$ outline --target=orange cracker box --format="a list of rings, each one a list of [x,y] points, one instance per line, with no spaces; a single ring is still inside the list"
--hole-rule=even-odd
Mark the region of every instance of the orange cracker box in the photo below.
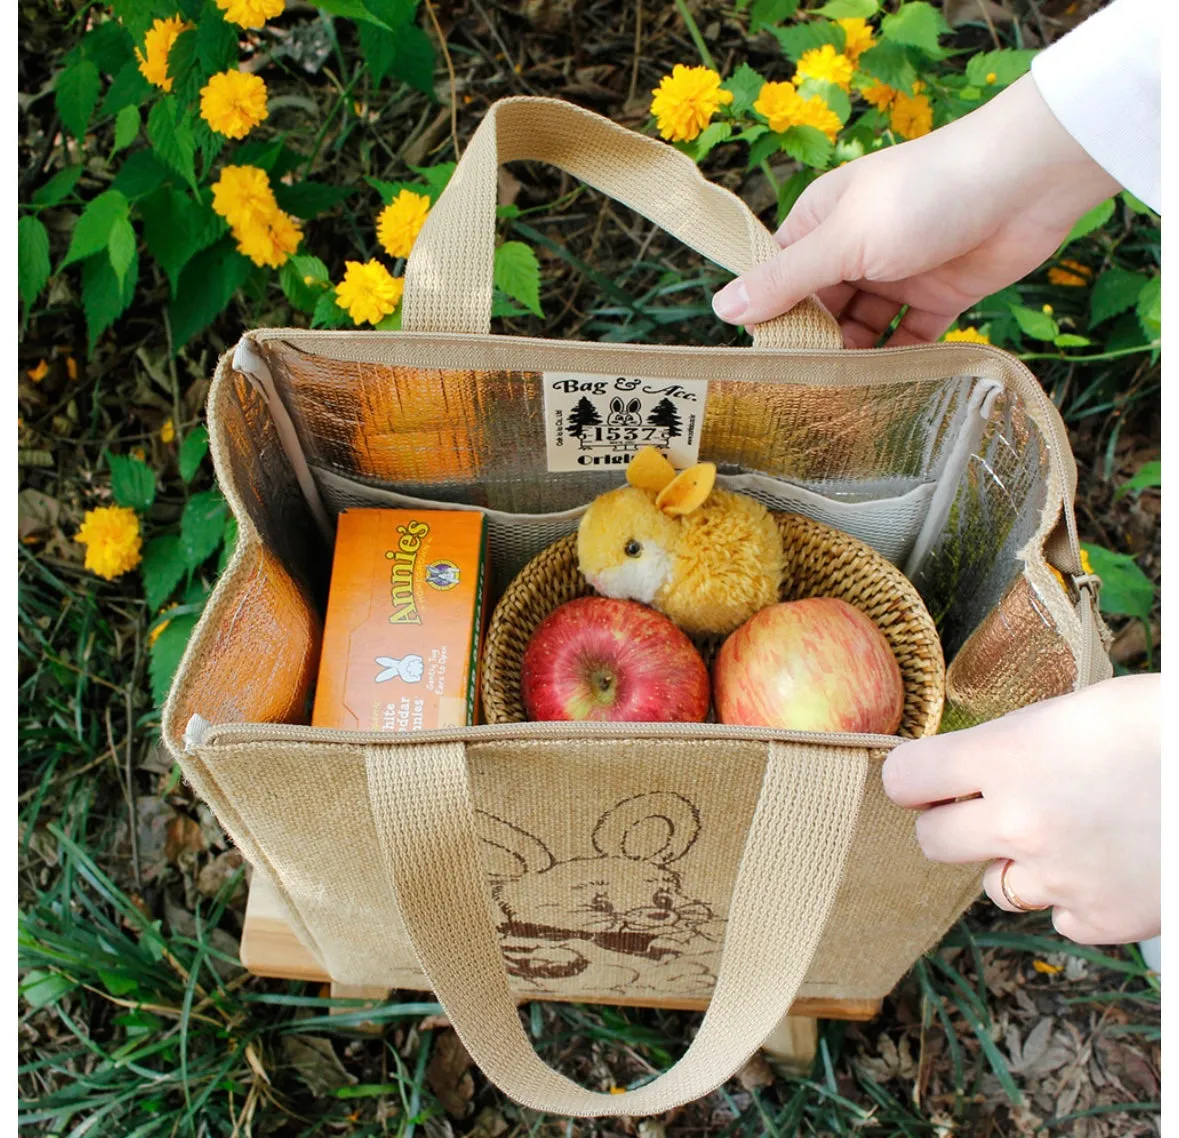
[[[312,726],[367,731],[409,731],[471,725],[476,719],[478,658],[485,589],[486,541],[484,516],[473,511],[351,509],[340,514]]]

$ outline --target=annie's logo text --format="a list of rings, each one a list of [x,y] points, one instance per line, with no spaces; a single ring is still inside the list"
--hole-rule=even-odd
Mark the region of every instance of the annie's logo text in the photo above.
[[[397,526],[397,533],[401,534],[397,549],[386,551],[385,557],[392,562],[390,578],[392,612],[388,619],[391,624],[421,624],[414,589],[416,563],[423,540],[431,530],[425,522],[411,521],[406,526]]]

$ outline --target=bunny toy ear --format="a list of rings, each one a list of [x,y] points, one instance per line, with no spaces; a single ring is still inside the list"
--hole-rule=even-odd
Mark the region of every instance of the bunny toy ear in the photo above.
[[[700,463],[683,471],[660,491],[656,499],[656,507],[669,516],[681,516],[691,513],[703,503],[713,488],[716,476],[716,466],[711,463]]]
[[[635,456],[628,465],[626,474],[628,483],[633,487],[658,493],[676,479],[675,467],[654,447],[644,447]]]

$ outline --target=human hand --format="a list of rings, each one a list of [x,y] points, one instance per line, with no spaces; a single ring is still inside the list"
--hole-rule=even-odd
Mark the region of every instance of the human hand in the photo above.
[[[983,885],[994,904],[1018,912],[1001,890],[1000,875],[1009,858],[1008,886],[1028,907],[1053,906],[1053,924],[1060,934],[1082,944],[1112,944],[1147,939],[1160,932],[1160,758],[1161,694],[1158,674],[1119,677],[1074,693],[1032,705],[974,728],[904,743],[887,758],[882,773],[885,793],[900,806],[923,810],[916,820],[918,842],[929,859],[952,864],[991,861]]]
[[[802,194],[775,237],[784,251],[719,290],[712,303],[722,320],[750,326],[783,313],[813,292],[840,322],[848,348],[874,347],[903,305],[911,306],[888,342],[892,346],[936,341],[961,312],[1032,271],[1053,253],[1080,215],[1121,188],[1057,122],[1028,74],[978,110],[922,138],[864,156],[821,176]]]

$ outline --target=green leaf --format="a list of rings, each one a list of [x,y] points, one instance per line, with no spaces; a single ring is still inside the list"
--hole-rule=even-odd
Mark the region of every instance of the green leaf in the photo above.
[[[175,100],[178,107],[196,104],[199,99],[199,93],[205,81],[198,58],[199,45],[198,30],[194,27],[184,31],[179,35],[169,51],[167,63],[168,76],[174,81],[170,98]]]
[[[48,233],[43,223],[36,217],[26,216],[20,218],[18,225],[18,291],[26,306],[31,307],[49,280],[51,273]]]
[[[794,126],[787,129],[782,136],[782,149],[793,158],[804,165],[817,168],[823,168],[829,160],[833,150],[833,144],[826,134],[813,126]]]
[[[990,87],[996,89],[1010,85],[1029,70],[1033,58],[1038,54],[1038,50],[1024,49],[1008,49],[982,53],[972,56],[968,62],[965,73],[968,82],[979,88]],[[987,79],[990,75],[996,76],[992,82]]]
[[[132,977],[104,970],[97,969],[96,974],[102,983],[112,995],[118,997],[127,995],[138,990],[140,984]]]
[[[798,199],[805,190],[818,176],[818,171],[810,168],[805,168],[798,171],[782,182],[779,188],[777,221],[779,225],[784,221]]]
[[[94,63],[84,60],[73,64],[58,74],[55,85],[55,105],[64,125],[79,141],[83,140],[88,125],[97,104],[100,84],[100,74]]]
[[[202,14],[196,30],[196,44],[197,58],[201,71],[207,76],[227,70],[236,62],[238,51],[238,30],[224,19],[222,13],[213,5],[208,5]]]
[[[114,15],[136,41],[141,43],[147,30],[151,27],[154,18],[171,13],[160,12],[158,3],[146,3],[142,0],[110,0],[109,7]]]
[[[111,156],[130,145],[137,138],[140,128],[141,122],[139,110],[136,106],[126,106],[119,111],[116,118],[114,144],[111,152]]]
[[[868,19],[875,15],[879,8],[878,0],[829,0],[824,5],[816,10],[814,14],[834,20],[849,18]]]
[[[148,249],[168,276],[173,296],[177,293],[179,275],[192,257],[218,239],[225,230],[225,224],[205,201],[196,201],[188,194],[166,185],[143,200],[138,207],[144,222],[143,235]]]
[[[82,300],[88,331],[88,350],[92,352],[99,337],[132,303],[138,278],[138,256],[134,257],[124,276],[121,289],[108,255],[104,252],[100,255],[89,257],[82,263]]]
[[[1082,543],[1094,572],[1102,579],[1099,610],[1108,615],[1125,615],[1149,621],[1155,594],[1155,587],[1142,571],[1133,557],[1097,546]]]
[[[1085,337],[1069,333],[1063,333],[1055,337],[1053,342],[1055,346],[1063,348],[1074,347],[1083,347],[1091,345],[1092,341]]]
[[[1049,315],[1039,310],[1032,309],[1019,305],[1012,305],[1011,311],[1021,331],[1026,335],[1039,340],[1052,341],[1059,335],[1059,329],[1055,320]]]
[[[446,187],[456,167],[456,162],[446,162],[427,167],[411,167],[426,183],[426,192],[432,202],[436,201]]]
[[[775,25],[780,24],[794,15],[798,8],[799,0],[754,0],[750,12],[750,32],[754,34],[764,29],[770,29]]]
[[[306,180],[292,185],[281,183],[275,184],[273,188],[276,200],[282,209],[300,219],[309,220],[330,209],[353,194],[356,189],[355,185],[349,186],[339,186],[310,180]]]
[[[1142,274],[1115,265],[1100,274],[1094,284],[1090,299],[1090,311],[1089,328],[1093,327],[1127,310],[1135,304],[1147,278]]]
[[[173,351],[178,352],[194,336],[209,326],[226,307],[235,293],[245,282],[253,264],[238,252],[232,238],[226,238],[192,258],[180,274],[177,284],[176,295],[169,309],[173,335]]]
[[[1130,479],[1120,485],[1114,495],[1115,500],[1119,499],[1129,493],[1151,488],[1161,487],[1161,460],[1152,460],[1144,463]]]
[[[392,74],[413,88],[434,99],[434,73],[436,61],[433,43],[423,30],[414,24],[409,24],[400,30],[396,39],[394,59],[392,65]]]
[[[136,255],[137,249],[136,237],[133,226],[127,217],[120,217],[115,220],[108,239],[108,252],[113,269],[121,291],[126,273]]]
[[[134,42],[130,33],[116,20],[107,19],[93,27],[83,38],[79,46],[82,57],[93,63],[102,74],[113,75],[129,60],[134,58],[133,50]]]
[[[1136,303],[1136,313],[1144,333],[1150,339],[1157,339],[1161,334],[1161,275],[1156,275],[1148,280],[1142,287]]]
[[[828,81],[808,79],[799,87],[799,93],[807,98],[816,96],[822,99],[839,118],[841,123],[846,124],[851,113],[851,107],[850,100],[846,92],[837,85]]]
[[[950,33],[951,29],[939,10],[923,0],[913,0],[903,4],[896,13],[885,16],[881,22],[881,34],[884,39],[894,43],[916,48],[932,58],[939,59],[945,55],[938,42],[939,36]]]
[[[493,289],[493,293],[491,315],[493,319],[527,317],[528,311],[518,305],[498,289]]]
[[[918,76],[906,46],[895,42],[882,41],[861,55],[857,64],[861,71],[884,84],[904,92],[910,92]]]
[[[394,67],[397,56],[397,39],[396,34],[374,24],[360,22],[356,28],[362,55],[372,77],[374,88],[378,88]]]
[[[743,116],[749,112],[753,104],[758,98],[765,81],[763,76],[747,64],[743,62],[721,86],[733,94],[734,98],[728,109],[729,113],[736,117]]]
[[[308,314],[314,314],[322,295],[331,287],[327,269],[323,262],[312,256],[303,255],[291,257],[280,269],[280,283],[284,293],[294,307]]]
[[[32,198],[33,204],[46,207],[55,205],[71,194],[85,167],[80,163],[62,169],[33,193]]]
[[[782,149],[783,133],[770,131],[768,130],[755,139],[750,146],[747,165],[750,170],[758,166],[772,155],[777,153]]]
[[[156,493],[156,482],[154,473],[144,461],[132,455],[116,455],[108,453],[106,457],[111,474],[111,488],[114,499],[118,505],[131,508],[140,513],[148,511],[154,502]]]
[[[846,42],[846,33],[840,25],[831,21],[815,20],[782,28],[775,27],[769,29],[779,43],[785,55],[795,63],[808,51],[820,48],[825,44],[831,43],[838,52],[842,52]]]
[[[209,438],[207,428],[201,424],[185,435],[180,446],[178,456],[178,466],[181,477],[186,484],[192,481],[209,449]]]
[[[219,490],[212,489],[193,494],[185,505],[180,522],[180,535],[181,549],[189,570],[195,570],[214,552],[221,540],[228,506]]]
[[[1153,209],[1127,190],[1123,190],[1119,195],[1128,207],[1136,214],[1157,218],[1158,216]]]
[[[136,201],[148,195],[161,186],[170,176],[169,172],[155,157],[150,149],[144,148],[133,151],[127,156],[112,184],[112,188],[122,193],[131,201]]]
[[[696,139],[689,143],[679,144],[680,148],[697,162],[701,162],[714,147],[729,139],[732,133],[732,124],[723,121],[709,124]]]
[[[397,30],[414,19],[417,11],[418,0],[364,0],[366,7],[372,15],[383,22],[385,26],[391,30]]]
[[[19,986],[19,994],[31,1007],[39,1009],[55,1004],[65,995],[77,988],[78,983],[70,978],[54,972],[33,969],[27,972],[21,980]]]
[[[181,545],[180,536],[173,534],[165,534],[151,539],[144,547],[140,569],[146,598],[150,609],[154,612],[160,610],[188,570],[188,566]]]
[[[270,173],[272,185],[305,162],[305,157],[285,145],[282,141],[266,142],[252,140],[241,143],[235,151],[234,160],[235,164],[256,166]]]
[[[361,0],[316,0],[316,6],[323,10],[336,16],[341,16],[355,21],[372,23],[384,27],[383,21],[372,13]]]
[[[61,268],[88,257],[107,248],[111,232],[117,221],[127,219],[129,204],[127,199],[119,190],[111,189],[93,199],[88,203],[74,228],[69,248]]]
[[[196,190],[194,159],[194,134],[187,117],[179,109],[179,105],[172,96],[165,96],[154,104],[149,113],[147,125],[147,136],[158,158],[187,181]]]
[[[494,261],[494,285],[538,316],[544,316],[539,299],[540,272],[536,255],[530,247],[519,241],[506,241],[495,250]]]
[[[103,115],[114,115],[127,106],[141,106],[153,92],[154,88],[143,76],[136,60],[131,59],[121,67],[115,76],[103,100],[101,110]]]
[[[162,706],[166,700],[174,677],[198,618],[196,614],[186,614],[169,620],[150,647],[149,673],[153,696],[157,706]]]
[[[1083,237],[1104,226],[1113,216],[1115,205],[1114,199],[1110,198],[1088,211],[1078,219],[1062,244],[1062,248],[1073,241]]]
[[[330,288],[322,293],[316,303],[311,323],[312,328],[339,328],[351,325],[351,319],[345,310],[336,303],[336,293],[334,288]]]

